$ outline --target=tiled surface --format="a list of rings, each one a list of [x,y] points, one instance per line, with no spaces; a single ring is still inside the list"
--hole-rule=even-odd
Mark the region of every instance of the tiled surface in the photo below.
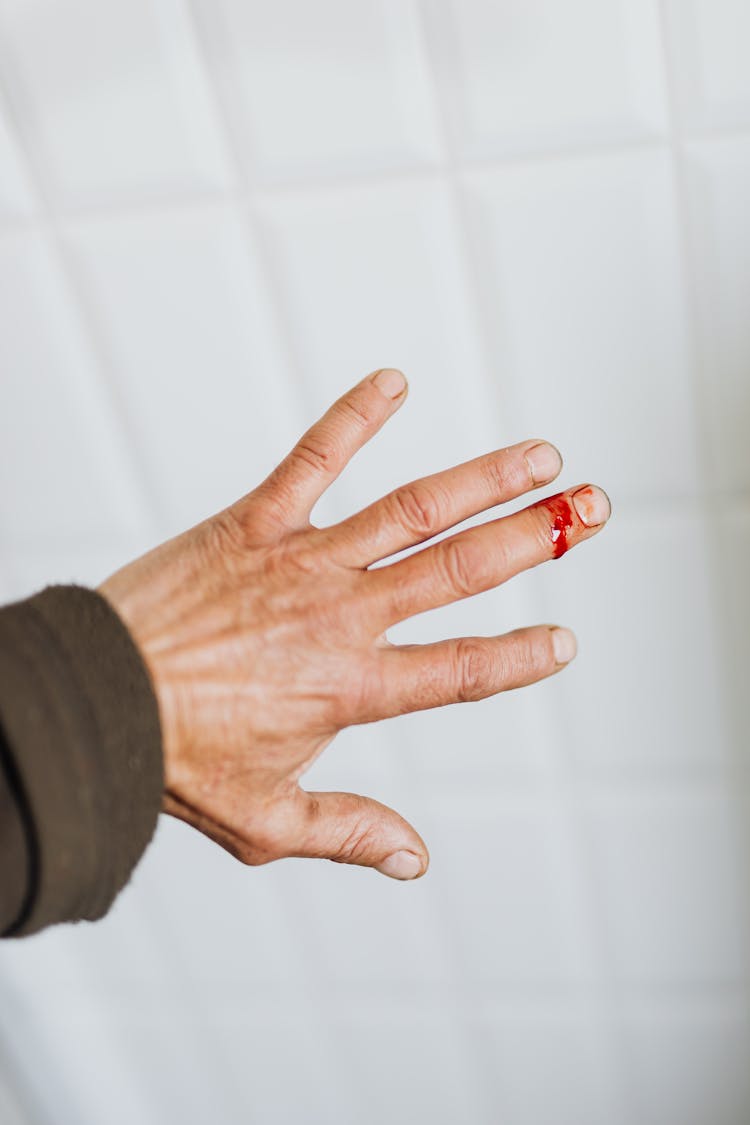
[[[750,321],[747,312],[750,301],[750,225],[745,221],[747,200],[750,189],[750,136],[695,143],[690,146],[685,164],[697,255],[702,266],[696,278],[702,314],[698,325],[704,387],[704,403],[710,422],[709,433],[715,481],[722,490],[733,492],[750,490],[750,452],[745,423],[750,411],[750,379],[748,375],[748,354],[750,350]]]
[[[428,61],[413,0],[382,0],[374,5],[354,5],[345,0],[324,0],[312,6],[303,0],[280,0],[272,5],[256,0],[195,0],[191,3],[209,61],[215,68],[219,92],[240,138],[241,162],[259,177],[272,180],[322,178],[433,163],[438,155],[438,130],[430,83]]]
[[[6,424],[3,441],[2,469],[5,486],[2,492],[2,539],[18,546],[36,538],[61,540],[119,534],[137,526],[140,516],[117,418],[112,416],[105,388],[97,374],[90,345],[55,252],[40,232],[6,234],[0,242],[0,286],[4,311],[0,350],[3,377],[0,386],[0,411]]]
[[[580,773],[599,778],[679,779],[691,775],[721,777],[727,758],[725,702],[723,692],[718,598],[713,583],[707,524],[697,511],[671,508],[664,502],[643,511],[631,506],[619,512],[603,538],[538,576],[545,595],[546,615],[575,622],[582,651],[567,676],[550,682],[548,692],[566,733],[565,750]],[[597,637],[611,638],[604,660],[596,653]]]
[[[500,1111],[499,1118],[523,1125],[594,1125],[606,1121],[616,1125],[626,1119],[618,1084],[618,1069],[611,1045],[601,1034],[599,1020],[584,1006],[569,1002],[565,1006],[545,1004],[524,1008],[496,1005],[478,1025],[487,1053],[495,1062],[490,1081],[492,1100]]]
[[[750,1099],[747,1060],[750,1055],[750,1035],[746,1013],[730,998],[722,1000],[676,1001],[671,1004],[646,1005],[627,1019],[627,1035],[637,1092],[638,1120],[647,1125],[659,1125],[666,1120],[678,1120],[686,1125],[703,1125],[708,1121],[721,1125],[733,1125],[747,1119],[747,1106]]]
[[[464,156],[479,156],[508,151],[543,151],[564,146],[660,136],[665,132],[667,114],[657,5],[648,0],[571,0],[563,6],[553,0],[509,0],[499,5],[480,0],[440,0],[434,4],[424,4],[425,21],[445,85],[445,100],[452,134]]]
[[[146,196],[171,197],[190,190],[225,187],[230,180],[224,146],[218,130],[212,96],[203,72],[189,18],[180,0],[162,0],[158,5],[145,0],[76,0],[64,6],[4,0],[0,7],[4,87],[32,161],[41,172],[52,206],[83,206]]]
[[[750,77],[746,63],[746,50],[750,35],[750,9],[740,0],[666,0],[665,4],[674,51],[674,65],[678,83],[679,105],[686,121],[693,128],[717,126],[747,126],[750,121]]]
[[[605,478],[615,498],[643,498],[655,490],[661,497],[691,493],[696,485],[692,404],[684,383],[687,363],[687,311],[683,286],[674,188],[668,156],[662,150],[524,164],[466,176],[466,203],[477,257],[488,283],[482,295],[499,362],[512,379],[518,400],[518,424],[524,432],[539,431],[572,452],[569,471]]]
[[[531,621],[563,621],[577,628],[582,651],[568,673],[518,694],[346,732],[311,771],[310,785],[369,792],[408,815],[430,844],[433,870],[417,886],[392,885],[371,872],[299,861],[249,871],[182,825],[166,821],[109,918],[96,926],[62,929],[0,949],[0,1120],[27,1125],[257,1121],[269,1125],[453,1121],[513,1125],[748,1125],[750,827],[746,719],[750,616],[746,558],[750,547],[750,221],[750,88],[745,0],[445,0],[278,2],[0,0],[0,592],[6,600],[58,579],[96,583],[117,565],[250,488],[330,399],[369,369],[395,363],[410,374],[410,401],[318,506],[318,521],[337,519],[403,480],[527,436],[548,436],[564,449],[566,483],[595,478],[611,491],[616,515],[606,535],[540,574],[393,629],[393,640],[500,631]]]
[[[223,207],[211,207],[81,223],[65,227],[64,239],[100,329],[102,346],[118,383],[121,407],[150,481],[158,482],[151,499],[170,530],[178,531],[242,494],[267,473],[300,428],[304,414],[291,402],[290,387],[254,245],[249,243],[242,215]]]
[[[27,181],[23,168],[21,157],[11,131],[3,117],[0,115],[0,222],[26,215],[31,211],[32,207]]]
[[[741,987],[746,968],[748,941],[747,889],[737,853],[739,836],[733,822],[733,809],[725,794],[686,785],[684,791],[674,785],[665,792],[604,794],[590,797],[586,811],[587,829],[586,838],[592,852],[596,886],[615,974],[618,981],[689,986],[719,984]]]

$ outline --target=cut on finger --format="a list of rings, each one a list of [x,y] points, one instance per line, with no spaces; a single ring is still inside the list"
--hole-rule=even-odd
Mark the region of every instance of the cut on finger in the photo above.
[[[586,485],[544,500],[521,511],[462,531],[388,566],[371,571],[369,578],[376,602],[380,603],[377,625],[385,628],[414,615],[496,587],[515,575],[550,559],[561,557],[570,548],[596,534],[608,520],[611,509],[606,493],[592,485]]]

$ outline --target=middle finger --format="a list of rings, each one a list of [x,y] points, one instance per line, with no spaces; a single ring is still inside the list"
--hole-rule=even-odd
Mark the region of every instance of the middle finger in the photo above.
[[[557,449],[549,443],[532,440],[489,453],[462,464],[401,486],[349,518],[326,530],[326,539],[336,542],[336,558],[345,565],[366,567],[406,548],[425,541],[488,508],[514,499],[526,492],[550,483],[562,469],[562,459]]]

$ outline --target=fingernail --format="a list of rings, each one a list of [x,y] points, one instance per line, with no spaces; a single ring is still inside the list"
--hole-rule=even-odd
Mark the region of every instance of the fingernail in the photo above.
[[[529,467],[533,483],[537,486],[548,483],[557,477],[562,468],[562,457],[557,449],[549,443],[540,443],[525,452],[525,457]]]
[[[398,851],[385,859],[376,869],[381,873],[392,878],[402,880],[409,880],[417,877],[422,872],[422,860],[413,853],[406,851]]]
[[[563,666],[573,660],[577,653],[577,641],[575,636],[570,630],[556,626],[552,631],[552,637],[553,647],[556,663]]]
[[[597,487],[587,486],[574,493],[572,500],[578,516],[586,526],[591,527],[599,526],[607,521],[611,514],[611,503],[606,493]]]
[[[402,372],[395,369],[382,369],[377,372],[372,381],[386,397],[394,399],[398,397],[404,390],[406,386],[406,380]]]

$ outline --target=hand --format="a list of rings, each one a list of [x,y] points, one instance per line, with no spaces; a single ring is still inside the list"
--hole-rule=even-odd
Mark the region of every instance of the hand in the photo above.
[[[352,794],[305,792],[299,779],[341,729],[415,710],[480,699],[557,673],[575,654],[575,639],[567,630],[541,625],[497,637],[467,637],[426,645],[391,645],[385,630],[405,618],[496,586],[595,534],[609,518],[610,504],[604,492],[588,485],[448,537],[385,567],[368,569],[372,564],[430,538],[469,517],[552,481],[562,468],[560,454],[549,444],[531,441],[498,451],[400,488],[335,526],[320,529],[310,523],[311,508],[356,452],[394,414],[406,397],[406,383],[401,373],[385,369],[369,376],[337,401],[260,486],[229,507],[121,569],[99,587],[129,628],[150,672],[161,714],[165,770],[164,810],[192,824],[248,865],[288,856],[321,857],[375,868],[402,880],[425,873],[428,850],[414,829],[399,814],[371,799]]]

